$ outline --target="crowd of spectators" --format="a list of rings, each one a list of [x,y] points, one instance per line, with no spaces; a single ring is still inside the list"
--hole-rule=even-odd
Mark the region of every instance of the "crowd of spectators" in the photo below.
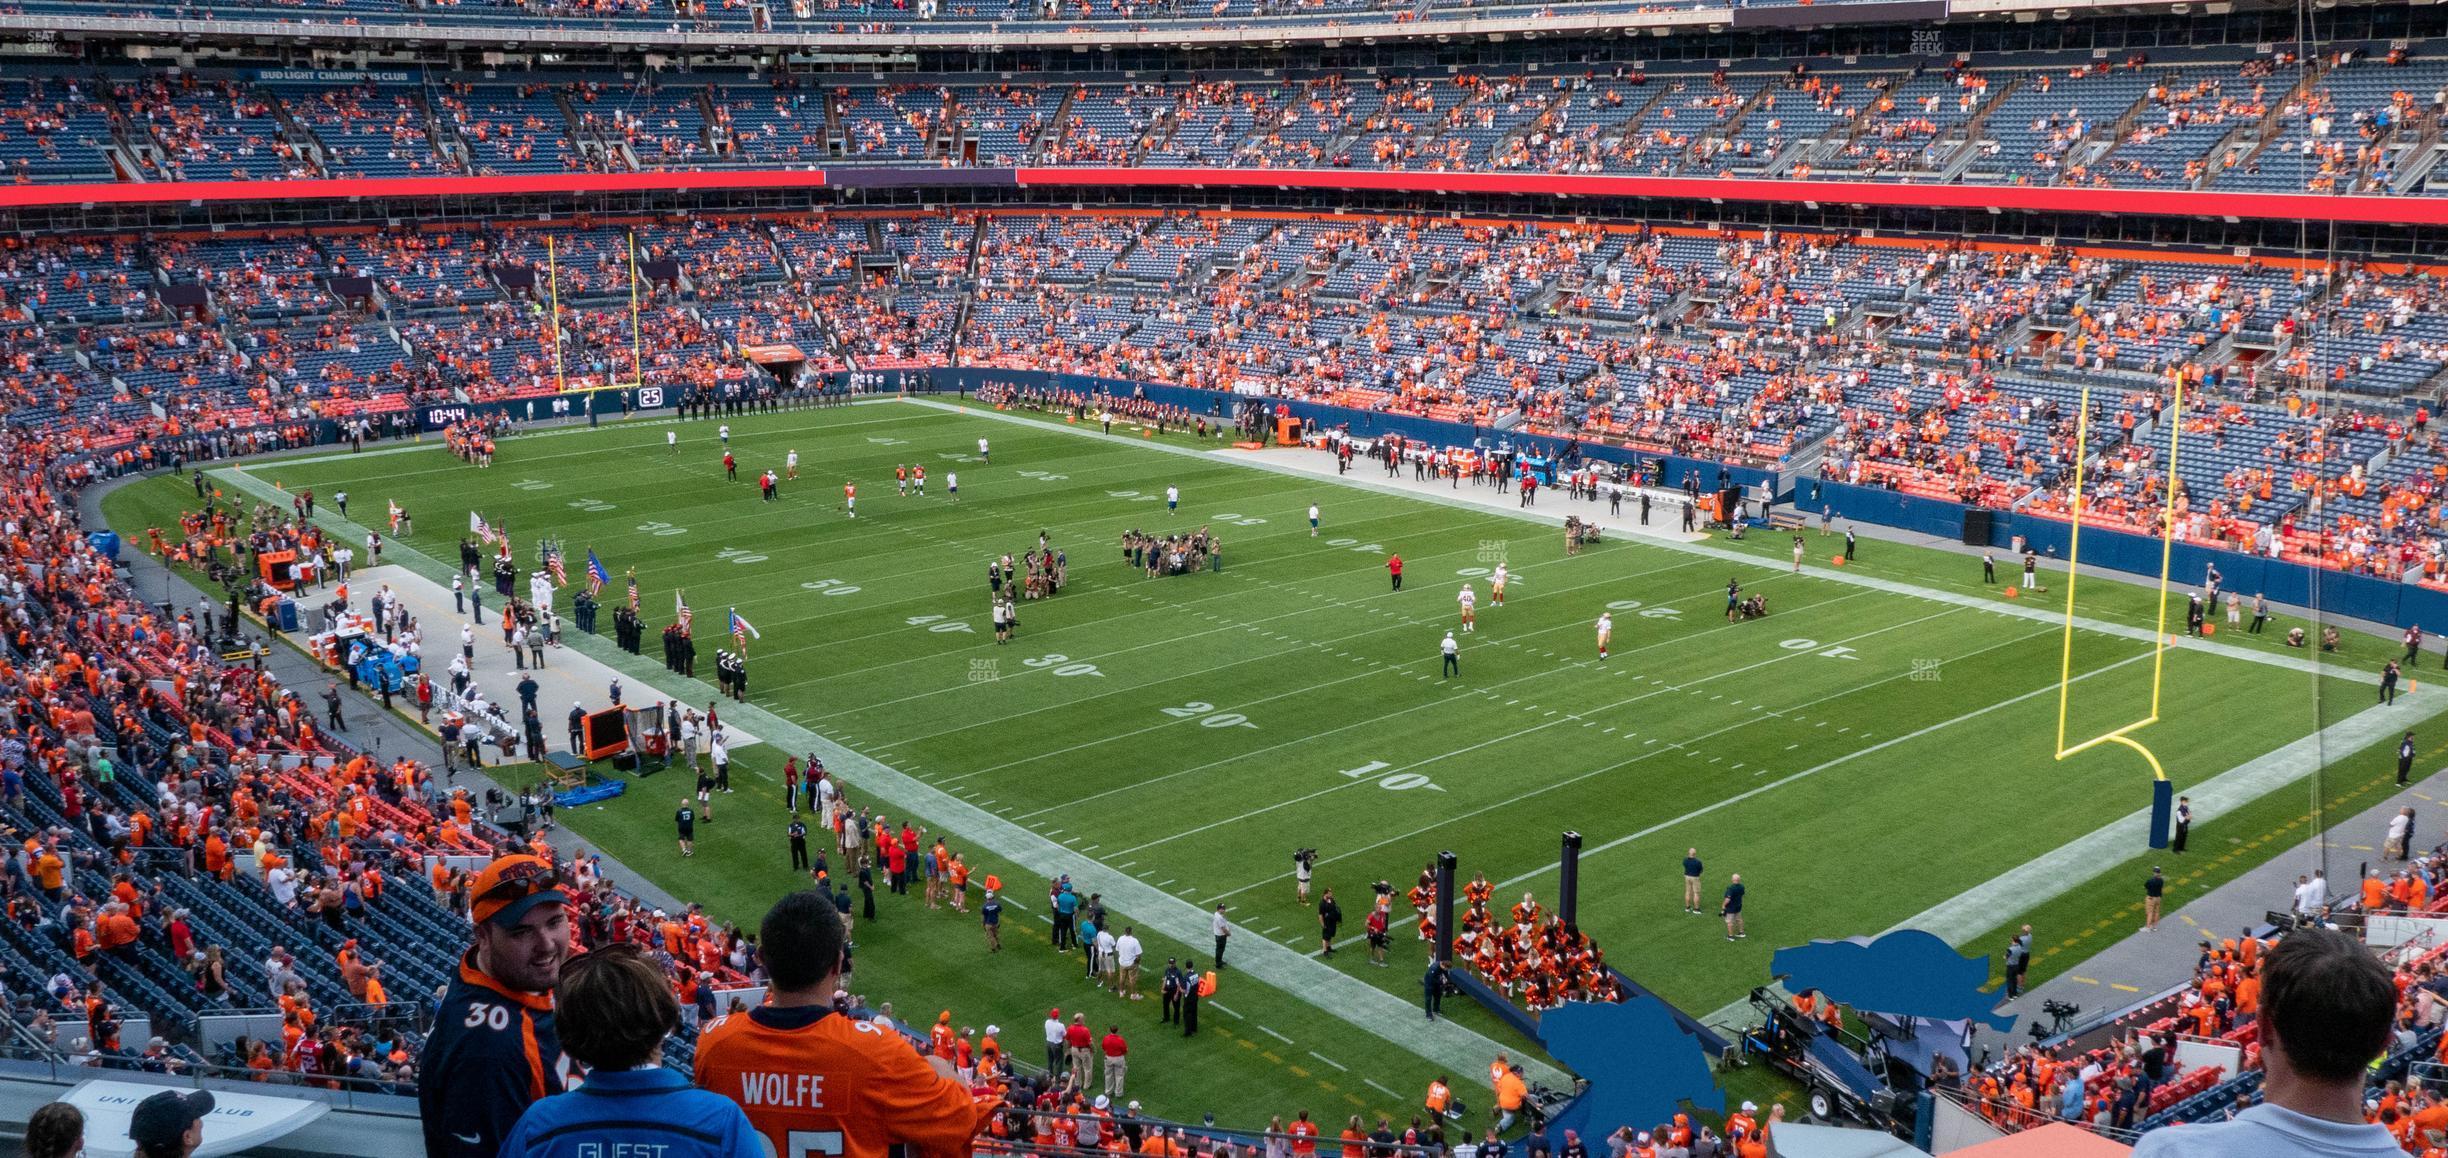
[[[114,165],[103,150],[123,144],[120,178],[213,180],[657,170],[754,165],[1226,166],[1852,179],[1893,173],[1971,182],[2420,194],[2428,182],[2398,180],[2404,142],[2430,139],[2448,116],[2448,66],[2411,47],[2379,53],[2343,46],[2312,64],[2285,51],[2159,64],[2143,53],[2071,67],[2009,55],[1680,69],[1671,62],[1621,62],[1532,76],[1493,67],[1372,75],[1156,77],[1119,83],[1052,80],[830,86],[793,75],[684,74],[631,81],[575,72],[517,83],[441,73],[422,84],[255,82],[211,74],[47,80],[0,88],[0,155],[21,181],[106,179]]]
[[[2165,1152],[2188,1154],[2201,1124],[2267,1119],[2264,1098],[2301,1097],[2300,1076],[2289,1072],[2284,1093],[2268,1056],[2272,1001],[2305,1008],[2302,974],[2272,981],[2279,955],[2299,949],[2294,965],[2319,955],[2365,979],[2387,977],[2390,986],[2372,985],[2388,1014],[2368,1008],[2324,1011],[2387,1032],[2367,1048],[2343,1048],[2321,1060],[2355,1096],[2340,1100],[2410,1155],[2428,1155],[2448,1146],[2448,1099],[2412,1066],[2448,1062],[2448,949],[2422,939],[2382,952],[2334,931],[2382,915],[2434,915],[2448,904],[2436,891],[2448,882],[2448,845],[2424,855],[2368,868],[2358,886],[2333,893],[2314,873],[2299,877],[2291,909],[2294,925],[2247,927],[2230,936],[2203,932],[2192,978],[2170,993],[2155,997],[2121,1019],[2072,1041],[2023,1044],[1969,1073],[1943,1065],[1933,1083],[2002,1130],[2017,1131],[2052,1122],[2071,1122],[2129,1138],[2136,1132],[2173,1131]],[[2280,1040],[2288,1071],[2303,1067],[2310,1028],[2303,1012],[2294,1012]],[[2180,1058],[2179,1039],[2233,1048],[2232,1064],[2185,1064]]]
[[[2448,478],[2428,416],[2355,405],[2344,395],[2434,381],[2448,366],[2438,281],[2419,265],[2169,255],[2149,260],[2077,248],[1760,231],[1349,215],[1032,211],[820,213],[241,235],[18,239],[0,247],[0,342],[18,426],[107,413],[142,424],[155,404],[189,424],[245,414],[250,424],[388,410],[422,399],[535,397],[574,382],[679,385],[751,376],[740,346],[797,345],[813,372],[978,363],[1272,394],[1765,465],[1812,455],[1821,478],[2064,517],[2080,461],[2087,521],[2145,530],[2174,491],[2179,533],[2190,540],[2386,577],[2448,582],[2440,493]],[[2185,399],[2178,479],[2162,469],[2177,390]],[[2086,445],[2075,445],[2086,389],[2091,410]]]

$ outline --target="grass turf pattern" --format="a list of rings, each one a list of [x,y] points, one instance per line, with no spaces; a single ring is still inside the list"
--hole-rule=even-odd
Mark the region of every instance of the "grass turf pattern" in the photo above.
[[[575,564],[591,546],[616,576],[636,568],[651,630],[668,621],[674,587],[687,589],[707,661],[730,606],[754,622],[753,702],[1196,905],[1230,904],[1241,933],[1315,949],[1315,918],[1292,901],[1289,853],[1315,845],[1355,933],[1372,880],[1405,888],[1440,848],[1501,884],[1500,906],[1527,890],[1552,905],[1558,832],[1584,834],[1581,920],[1619,968],[1694,1011],[1714,1010],[1765,978],[1774,946],[1877,931],[2123,815],[2148,799],[2140,762],[2111,751],[2052,762],[2059,633],[2046,623],[1788,573],[1790,537],[1755,535],[1740,566],[1621,536],[1570,558],[1553,526],[1243,467],[1230,451],[1196,459],[1110,438],[896,404],[729,419],[742,481],[724,480],[714,421],[682,423],[676,455],[656,422],[506,440],[492,470],[463,465],[438,446],[262,464],[255,476],[413,511],[416,549],[447,561],[471,507],[510,529],[523,562],[541,534],[560,537]],[[1246,1123],[1295,1109],[1405,1113],[1432,1071],[1289,992],[1229,983],[1201,1041],[1154,1041],[1131,1089],[1155,1106]],[[1092,997],[1076,963],[1044,948],[1041,883],[981,856],[951,832],[951,845],[1011,884],[1005,953],[988,959],[974,920],[882,896],[883,920],[859,929],[861,986],[921,1022],[943,1007],[1030,1058],[1044,1008]],[[671,854],[668,792],[641,791],[564,821],[678,894],[747,924],[797,878],[786,869],[777,749],[760,744],[738,752],[739,795],[722,801],[687,862]],[[2209,653],[2169,652],[2162,723],[2145,733],[2183,789],[2366,706],[2370,684],[2350,667],[2322,677]],[[2076,721],[2124,722],[2149,685],[2146,643],[2078,631]],[[1032,547],[1041,529],[1069,554],[1070,588],[1020,608],[1017,639],[998,647],[987,622],[986,560]],[[1222,538],[1223,571],[1150,579],[1120,561],[1120,533],[1202,527]],[[1690,845],[1708,861],[1711,895],[1735,871],[1750,885],[1751,939],[1729,945],[1715,920],[1681,914],[1679,861]],[[1865,540],[1859,569],[1936,590],[1978,589],[1977,560]],[[2139,887],[2112,874],[2041,908],[2054,928],[2108,922]],[[112,496],[112,520],[125,532],[172,525],[191,493],[162,481]],[[1356,944],[1330,963],[1414,999],[1423,952],[1397,907],[1395,967],[1372,970]],[[2086,578],[2082,615],[2148,626],[2150,591]],[[1480,593],[1479,631],[1462,640],[1461,678],[1441,679],[1437,648],[1467,579]],[[1728,577],[1770,598],[1768,619],[1729,623],[1722,614]],[[1153,1002],[1092,999],[1139,1039],[1156,1031]],[[752,479],[795,448],[803,476],[767,504]],[[2276,794],[2230,822],[2278,828],[2301,808]],[[928,466],[926,498],[894,494],[895,464]],[[1483,574],[1500,559],[1514,574],[1507,607],[1493,607]],[[1613,606],[1612,657],[1597,661],[1592,620]],[[1448,1004],[1468,1025],[1510,1041],[1492,1018]],[[1405,590],[1390,591],[1386,553],[1405,558]],[[844,480],[859,484],[858,518],[841,510]],[[1805,531],[1814,564],[1839,548]],[[2277,650],[2272,635],[2220,641]],[[2245,866],[2201,869],[2203,887]],[[2382,643],[2349,637],[2375,664]],[[1156,960],[1191,948],[1152,943]]]

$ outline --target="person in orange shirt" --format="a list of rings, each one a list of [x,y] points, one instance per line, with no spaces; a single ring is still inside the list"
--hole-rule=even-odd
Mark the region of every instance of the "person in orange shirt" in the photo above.
[[[1351,1116],[1346,1127],[1340,1132],[1339,1137],[1342,1144],[1340,1158],[1365,1158],[1367,1149],[1366,1142],[1367,1137],[1360,1116],[1355,1114]]]
[[[64,900],[63,879],[65,864],[54,848],[46,845],[34,860],[34,877],[49,899],[59,901]]]
[[[845,937],[834,905],[813,890],[783,897],[761,922],[759,943],[771,978],[767,1003],[743,1014],[723,1016],[701,1031],[694,1066],[696,1084],[739,1102],[776,1153],[790,1153],[789,1139],[808,1130],[839,1137],[841,1158],[883,1158],[896,1148],[916,1158],[964,1158],[995,1107],[973,1097],[945,1058],[922,1058],[905,1039],[834,1011],[832,1001],[839,984]]]

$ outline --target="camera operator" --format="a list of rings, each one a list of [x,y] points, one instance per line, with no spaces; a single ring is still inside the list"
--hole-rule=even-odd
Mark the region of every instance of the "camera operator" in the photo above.
[[[1298,901],[1305,906],[1310,902],[1310,888],[1319,851],[1315,848],[1299,848],[1293,853],[1294,869]]]

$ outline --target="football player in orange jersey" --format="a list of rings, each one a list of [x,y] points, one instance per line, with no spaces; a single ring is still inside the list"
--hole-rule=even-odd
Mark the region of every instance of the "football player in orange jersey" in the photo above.
[[[697,1084],[739,1102],[778,1158],[884,1158],[897,1146],[911,1158],[966,1158],[971,1140],[992,1112],[993,1104],[976,1100],[945,1058],[924,1058],[906,1038],[875,1023],[834,1010],[845,938],[835,905],[811,890],[787,895],[766,915],[759,940],[770,976],[768,1005],[716,1020],[701,1033],[694,1067]]]

